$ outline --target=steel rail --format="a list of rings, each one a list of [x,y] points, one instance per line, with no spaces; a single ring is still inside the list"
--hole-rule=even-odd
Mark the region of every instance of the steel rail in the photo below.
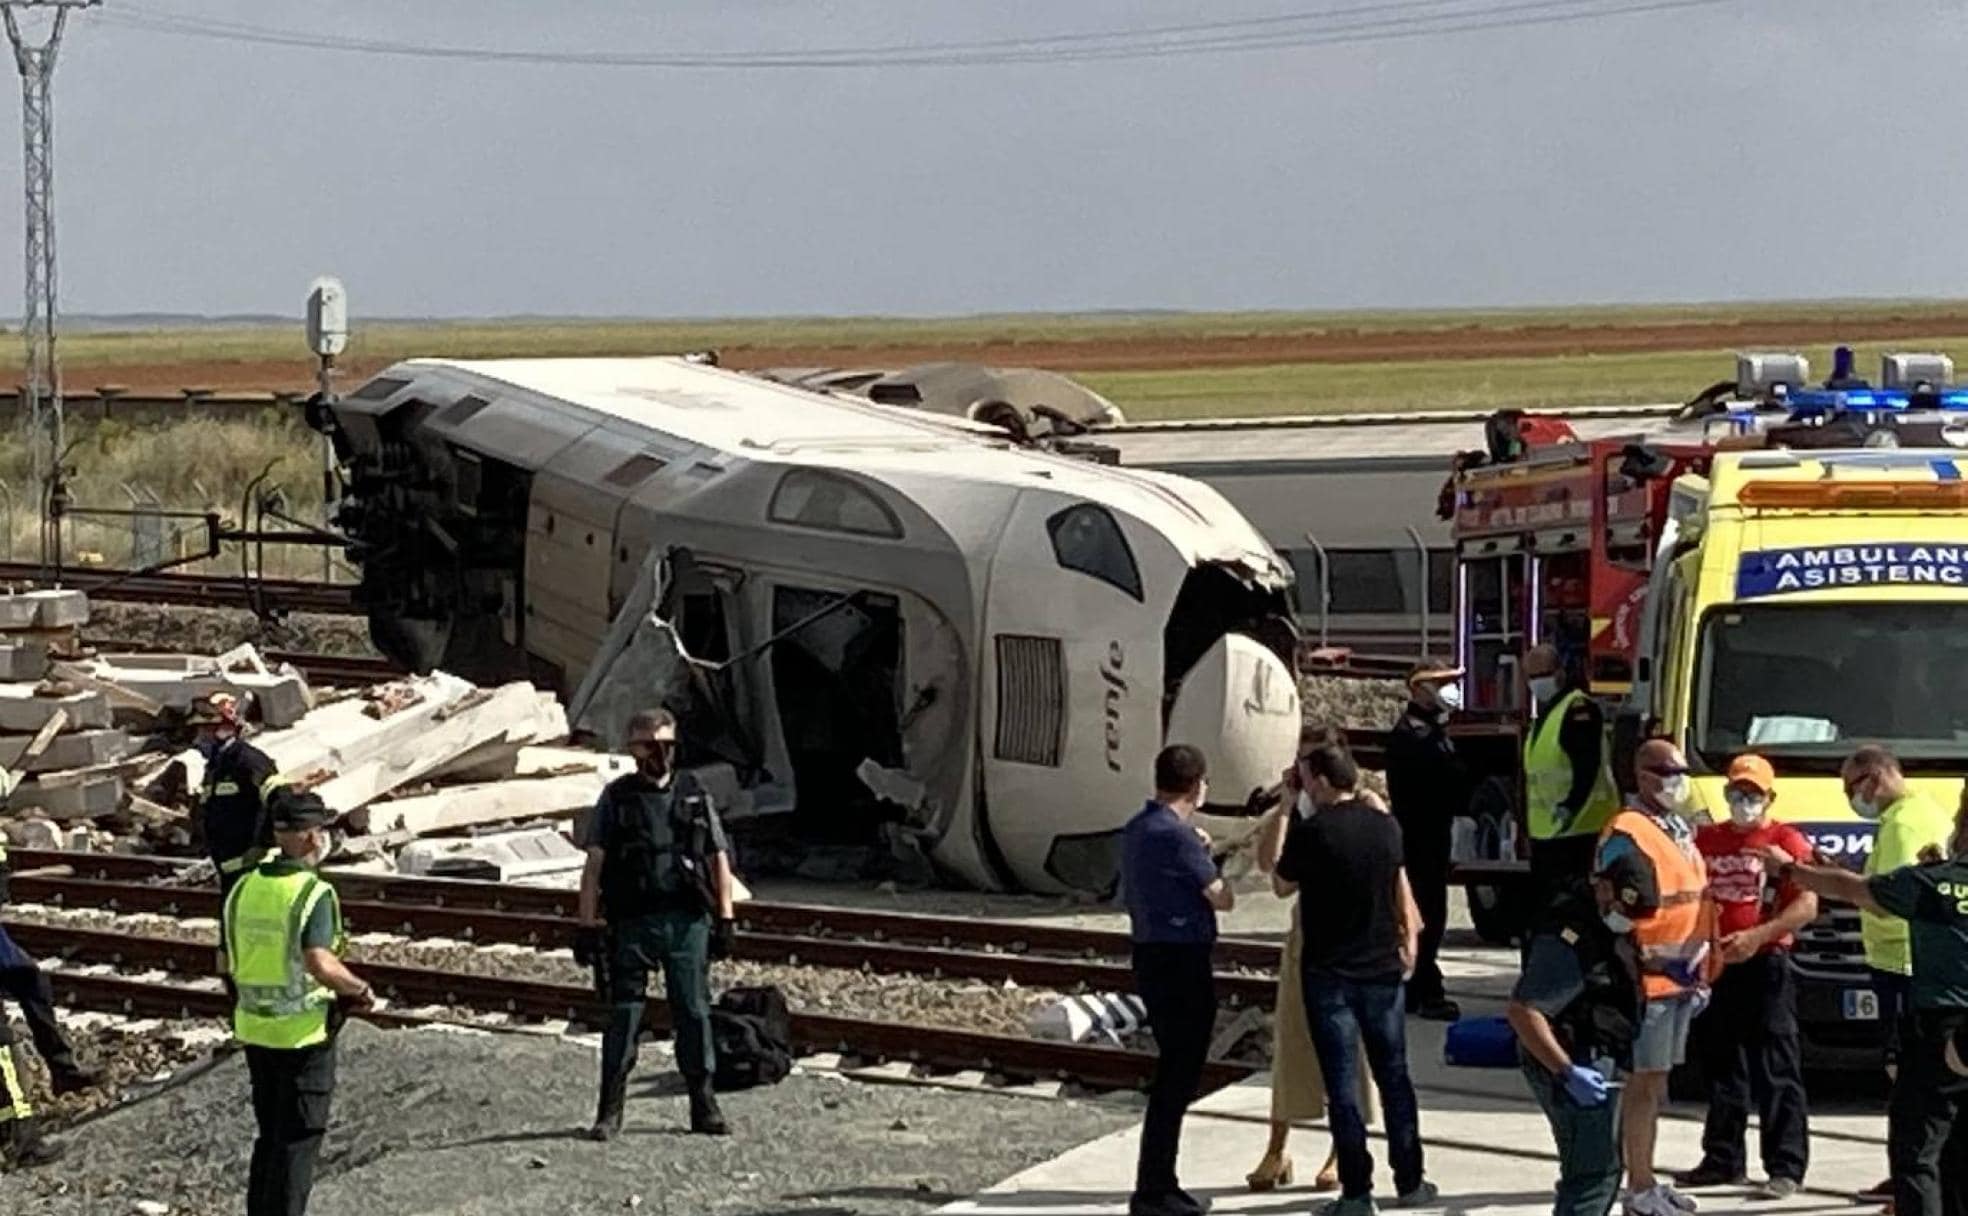
[[[251,608],[255,591],[268,603],[294,611],[347,615],[358,613],[355,585],[291,579],[255,579],[250,584],[238,576],[162,572],[143,574],[116,569],[74,568],[63,570],[63,584],[101,600],[204,607]],[[41,566],[30,562],[0,562],[0,582],[35,582],[44,575]]]
[[[1132,947],[1127,934],[1115,931],[1014,921],[752,900],[736,906],[740,927],[750,931],[817,938],[848,936],[859,939],[969,948],[988,948],[1016,954],[1044,954],[1072,958],[1128,959]],[[347,873],[326,871],[343,898],[399,905],[416,904],[527,913],[572,919],[577,911],[574,891],[464,880]],[[23,849],[11,850],[17,871],[66,865],[79,878],[165,882],[193,861],[148,856]],[[1279,944],[1245,938],[1222,938],[1217,942],[1216,961],[1219,966],[1275,971],[1281,956]]]
[[[735,937],[734,955],[745,961],[792,964],[934,978],[972,979],[1068,992],[1133,992],[1132,968],[1117,962],[913,945],[896,942],[762,931],[748,926]],[[351,932],[393,934],[412,939],[449,938],[475,943],[506,943],[547,950],[572,947],[577,926],[571,915],[365,899],[352,887],[343,891],[342,914]],[[219,916],[220,900],[216,890],[122,881],[24,874],[13,881],[14,900],[64,907],[212,918]],[[1267,1008],[1275,1003],[1276,979],[1268,974],[1225,974],[1217,976],[1217,992],[1229,1005]]]
[[[1142,1052],[927,1026],[795,1012],[792,1016],[793,1048],[801,1054],[832,1052],[863,1061],[905,1060],[933,1072],[981,1071],[1013,1079],[1056,1079],[1113,1089],[1141,1088],[1153,1074],[1155,1057]],[[569,986],[360,962],[360,973],[394,1004],[412,1009],[435,1004],[598,1028],[608,1012],[591,990]],[[214,949],[199,943],[7,921],[7,930],[27,949],[68,962],[148,967],[190,977],[211,977],[217,962]],[[177,1018],[225,1017],[231,1003],[223,992],[122,976],[83,975],[66,966],[49,972],[59,1003],[129,1015]],[[1259,1068],[1241,1062],[1211,1061],[1205,1068],[1204,1085],[1214,1089],[1252,1075]],[[394,1007],[364,1017],[388,1025],[410,1025],[444,1021]],[[657,997],[646,1003],[645,1024],[658,1031],[670,1028],[667,1006]]]

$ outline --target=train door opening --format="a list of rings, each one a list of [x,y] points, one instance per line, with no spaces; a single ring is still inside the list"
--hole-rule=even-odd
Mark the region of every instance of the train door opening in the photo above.
[[[782,639],[771,650],[772,683],[797,795],[796,819],[801,837],[820,844],[872,844],[882,822],[901,818],[901,808],[879,801],[856,773],[865,760],[892,769],[903,765],[901,714],[903,631],[899,601],[893,596],[870,591],[847,595],[838,591],[780,585],[773,590],[772,631]]]

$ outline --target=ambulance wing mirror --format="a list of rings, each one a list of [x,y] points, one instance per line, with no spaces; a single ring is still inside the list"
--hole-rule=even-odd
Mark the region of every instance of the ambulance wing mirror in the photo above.
[[[1634,708],[1631,702],[1625,702],[1617,709],[1612,722],[1610,767],[1617,788],[1623,796],[1638,790],[1635,759],[1640,745],[1649,734],[1650,716]]]
[[[1657,687],[1660,681],[1656,666],[1659,653],[1662,610],[1673,560],[1682,533],[1680,519],[1671,513],[1663,526],[1651,566],[1634,656],[1634,677],[1629,695],[1615,716],[1614,763],[1615,780],[1623,791],[1632,790],[1632,751],[1637,748],[1647,722],[1658,716]],[[1633,741],[1624,752],[1620,745],[1621,730],[1630,716],[1634,723],[1627,731]]]

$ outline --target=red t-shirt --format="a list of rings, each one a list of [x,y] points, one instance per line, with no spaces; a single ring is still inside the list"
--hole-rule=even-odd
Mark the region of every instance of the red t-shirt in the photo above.
[[[1708,865],[1709,893],[1718,905],[1718,933],[1723,935],[1753,928],[1767,921],[1799,893],[1793,883],[1783,883],[1766,909],[1765,896],[1769,884],[1760,850],[1774,844],[1804,863],[1813,856],[1809,842],[1794,825],[1767,822],[1745,832],[1728,823],[1705,825],[1698,830],[1696,842]],[[1794,938],[1787,936],[1765,948],[1765,952],[1791,948]]]

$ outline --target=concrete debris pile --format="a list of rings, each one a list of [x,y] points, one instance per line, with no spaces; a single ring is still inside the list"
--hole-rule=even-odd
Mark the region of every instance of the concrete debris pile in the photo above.
[[[631,767],[627,758],[561,746],[568,733],[567,716],[554,696],[523,682],[485,689],[446,673],[407,677],[359,690],[316,690],[292,667],[268,665],[250,645],[217,656],[92,653],[79,642],[90,608],[80,592],[50,591],[0,597],[0,762],[12,784],[0,823],[10,841],[24,847],[109,849],[195,855],[199,851],[193,809],[206,767],[186,717],[194,700],[220,690],[239,697],[253,744],[272,757],[285,783],[315,791],[337,813],[343,855],[387,869],[396,850],[422,837],[480,831],[492,824],[569,819],[593,804],[605,783]],[[579,868],[579,853],[564,839],[549,841],[520,839],[434,842],[407,857],[405,867],[419,873],[470,873],[509,878]]]

